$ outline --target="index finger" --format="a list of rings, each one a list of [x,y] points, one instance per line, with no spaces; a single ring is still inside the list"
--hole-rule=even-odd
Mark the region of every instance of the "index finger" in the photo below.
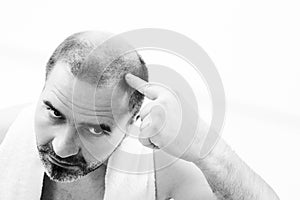
[[[153,100],[157,98],[158,96],[158,91],[155,90],[149,83],[138,77],[132,74],[129,73],[125,75],[125,79],[128,84],[129,85],[133,88],[137,90],[141,93],[145,95],[147,97]]]

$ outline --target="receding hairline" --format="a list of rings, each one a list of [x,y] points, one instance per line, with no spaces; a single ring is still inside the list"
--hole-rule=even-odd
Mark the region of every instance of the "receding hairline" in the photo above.
[[[102,71],[107,71],[110,67],[110,65],[116,63],[120,61],[120,57],[125,58],[122,64],[126,64],[130,63],[133,70],[135,66],[138,70],[138,65],[145,66],[145,62],[134,48],[123,39],[119,37],[111,37],[114,35],[112,33],[101,31],[85,31],[73,34],[67,38],[60,44],[52,55],[47,64],[47,68],[50,68],[49,72],[58,61],[63,61],[68,64],[72,67],[72,73],[77,75],[78,69],[82,69],[81,74],[85,74],[83,70],[90,70],[94,72],[97,67],[97,74],[101,74]],[[123,66],[119,66],[119,69],[114,69],[122,71]],[[91,74],[89,75],[93,76],[96,74]],[[87,65],[89,66],[82,66]]]
[[[119,37],[111,43],[107,42],[113,35],[112,33],[99,31],[85,31],[73,34],[64,40],[56,49],[48,61],[46,69],[46,81],[52,70],[60,62],[67,64],[71,70],[72,74],[77,78],[93,85],[97,84],[97,87],[105,87],[110,80],[114,84],[121,81],[124,82],[120,86],[132,95],[130,95],[129,106],[135,115],[139,109],[145,96],[133,89],[127,84],[124,78],[126,73],[131,73],[148,82],[148,70],[145,63],[141,57],[126,41],[122,41]],[[121,48],[124,44],[129,46],[130,53]],[[110,56],[115,54],[117,59],[112,62]],[[103,66],[107,66],[108,63],[111,64],[108,68],[104,67],[106,69],[103,73]],[[90,68],[87,71],[85,67],[86,62]],[[112,46],[108,45],[112,43]],[[77,76],[79,72],[79,76]]]

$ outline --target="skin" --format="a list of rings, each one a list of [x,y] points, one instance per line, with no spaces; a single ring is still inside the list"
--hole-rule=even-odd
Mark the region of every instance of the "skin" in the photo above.
[[[179,156],[179,153],[185,152],[181,156],[179,161],[172,165],[157,171],[157,192],[158,199],[178,198],[191,199],[197,199],[199,198],[208,199],[279,199],[273,190],[257,175],[238,158],[239,157],[229,150],[227,144],[222,140],[218,142],[214,149],[206,158],[202,159],[199,155],[200,149],[200,139],[196,139],[187,150],[185,145],[190,144],[191,134],[187,126],[184,130],[184,134],[179,134],[174,137],[179,128],[173,125],[178,123],[179,109],[173,94],[164,88],[144,81],[132,75],[128,74],[126,78],[127,83],[132,87],[138,90],[154,102],[144,108],[140,113],[142,121],[139,131],[140,138],[139,139],[143,145],[155,149],[159,148],[163,150],[155,154],[156,168],[159,168],[162,160],[171,159]],[[72,199],[80,198],[99,199],[103,198],[105,166],[98,162],[99,168],[76,181],[67,184],[55,183],[45,179],[45,186],[44,191],[51,191],[51,194],[44,193],[44,195],[53,199],[69,198]],[[97,147],[103,145],[104,149],[91,148],[85,144],[82,144],[82,138],[75,135],[81,135],[81,132],[63,132],[66,136],[62,142],[58,142],[60,148],[55,147],[55,139],[62,138],[55,135],[51,140],[37,140],[45,143],[52,141],[55,153],[62,158],[78,154],[78,148],[82,150],[85,159],[89,162],[93,162],[93,156],[98,153],[96,160],[104,161],[115,149],[122,140],[122,134],[112,127],[112,133],[117,135],[111,139],[116,142],[111,148],[107,147],[107,141],[103,142],[103,138],[97,141]],[[86,110],[92,110],[92,106],[94,102],[90,101],[89,94],[95,91],[83,82],[79,82],[77,87],[80,94],[66,95],[70,89],[70,83],[74,82],[74,78],[66,71],[67,68],[59,67],[52,73],[54,81],[50,78],[47,86],[41,96],[43,98],[51,98],[46,94],[54,94],[60,99],[54,91],[59,90],[61,94],[65,94],[66,100],[74,99],[71,103],[80,107],[91,105]],[[133,131],[133,129],[129,129],[129,124],[130,114],[125,112],[125,101],[120,92],[120,100],[117,113],[125,117],[116,116],[122,122],[120,128],[129,131]],[[95,92],[103,93],[98,96],[103,98],[96,107],[103,115],[105,108],[109,107],[109,103],[105,104],[110,95],[104,96],[109,92],[100,89]],[[40,129],[36,128],[37,132],[45,131],[41,138],[48,137],[54,132],[57,133],[56,129],[45,133],[46,127],[42,126],[40,122],[36,122],[36,126],[41,125]],[[74,106],[69,106],[73,113],[79,113],[72,116],[76,119],[85,119]],[[205,134],[205,127],[196,133],[196,138],[202,138],[201,134]],[[69,105],[65,102],[61,102],[61,104],[57,103],[57,105]],[[224,162],[224,152],[227,152],[227,158]],[[208,182],[212,190],[209,190],[205,177]],[[94,174],[96,178],[92,178],[90,174]],[[235,170],[225,170],[233,167]],[[236,184],[244,181],[246,184]],[[86,121],[81,123],[84,124],[90,123]],[[168,143],[171,139],[175,142]],[[81,102],[83,99],[89,101]],[[86,193],[88,196],[81,196]],[[88,152],[93,152],[91,156]],[[90,184],[90,188],[85,186]],[[61,87],[57,86],[58,82]],[[72,119],[71,115],[67,115]]]
[[[124,134],[121,130],[137,134],[140,130],[129,124],[131,116],[127,109],[127,96],[121,91],[115,93],[121,95],[116,98],[120,100],[114,110],[114,119],[112,119],[112,112],[108,112],[110,105],[110,96],[112,89],[95,89],[95,87],[77,79],[68,70],[68,66],[62,63],[58,63],[54,68],[39,99],[35,116],[35,130],[37,138],[37,147],[41,146],[51,144],[51,152],[57,157],[64,161],[75,161],[79,159],[68,159],[78,155],[82,156],[87,163],[96,163],[98,168],[83,176],[72,172],[75,170],[64,170],[56,167],[57,172],[64,171],[64,173],[53,173],[52,169],[49,165],[55,166],[47,157],[47,150],[45,153],[44,162],[47,175],[44,179],[42,195],[42,199],[102,199],[104,194],[104,180],[106,168],[106,160],[122,141]],[[180,191],[180,185],[184,185],[185,179],[194,180],[194,184],[199,184],[203,188],[196,190],[199,196],[206,197],[212,194],[210,189],[201,171],[195,171],[195,167],[186,162],[178,161],[172,165],[156,172],[156,182],[158,189],[157,193],[158,199],[165,199],[176,196],[177,191]],[[104,135],[96,137],[92,134],[85,131],[85,124],[96,123],[100,122],[111,124],[111,132],[110,136]],[[52,106],[64,116],[65,120],[56,122],[51,118],[58,115],[44,103],[47,101],[51,102]],[[155,154],[155,162],[157,165],[173,158],[167,154]],[[95,120],[94,103],[99,113]],[[100,96],[95,103],[93,99],[94,96]],[[195,177],[199,177],[196,182]],[[77,92],[73,91],[75,87]]]
[[[79,80],[70,73],[68,66],[62,63],[58,63],[54,68],[39,99],[35,116],[35,128],[37,140],[37,144],[47,174],[51,180],[47,180],[51,188],[56,188],[57,191],[61,191],[61,185],[52,183],[51,181],[62,182],[71,182],[67,185],[62,185],[74,189],[88,183],[90,184],[94,183],[94,187],[89,187],[98,191],[99,187],[103,187],[104,183],[105,162],[124,138],[124,132],[128,127],[130,116],[126,108],[127,99],[123,92],[119,91],[116,94],[119,100],[116,104],[114,111],[112,111],[110,99],[113,89],[109,88],[97,89],[93,86],[85,82]],[[60,167],[54,164],[50,156],[56,158],[60,161],[68,162],[74,166],[68,168]],[[110,132],[105,132],[99,128],[99,124],[104,124],[109,127]],[[98,172],[96,177],[90,172],[95,170]],[[85,161],[85,165],[81,166],[77,163]],[[85,179],[79,179],[85,175]],[[76,194],[70,190],[70,194]],[[78,179],[78,182],[72,182]],[[96,96],[97,101],[94,100]],[[114,119],[121,119],[117,121]],[[42,147],[49,147],[48,149]]]
[[[163,150],[154,154],[156,173],[157,199],[248,199],[279,199],[276,194],[267,183],[247,166],[230,148],[222,139],[218,142],[206,158],[199,158],[201,140],[197,138],[187,150],[186,146],[194,135],[189,132],[189,126],[185,127],[183,134],[175,135],[179,128],[173,125],[181,121],[176,117],[180,116],[177,102],[173,94],[163,88],[148,83],[132,75],[127,75],[126,80],[129,85],[143,93],[154,102],[141,111],[142,123],[140,129],[134,129],[129,123],[131,116],[127,109],[127,96],[122,91],[118,91],[114,94],[120,95],[112,99],[111,94],[114,88],[97,88],[77,79],[68,71],[68,67],[63,63],[58,63],[51,73],[39,100],[36,111],[35,128],[37,136],[37,145],[40,151],[44,149],[40,147],[50,147],[41,154],[47,174],[44,178],[44,182],[42,194],[42,199],[103,199],[104,185],[104,180],[106,168],[105,162],[122,141],[125,132],[137,131],[141,135],[140,140],[142,144],[148,147]],[[46,156],[52,153],[62,161],[66,161],[70,164],[77,161],[83,161],[87,164],[81,167],[67,167],[68,170],[63,170],[58,167],[55,169],[48,165],[52,161]],[[95,125],[104,123],[110,126],[111,135],[102,134],[95,136]],[[159,168],[164,162],[178,157],[183,152],[184,152],[176,162],[169,166],[162,169]],[[196,135],[200,139],[205,132],[205,123]],[[48,101],[59,113],[55,112],[44,102]],[[82,174],[85,168],[92,169],[88,174]],[[56,118],[60,118],[61,114],[65,117],[59,123]],[[170,139],[174,139],[175,143],[169,143]],[[111,99],[115,106],[111,108]]]
[[[211,142],[211,152],[204,158],[200,155],[202,138],[206,134],[208,129],[206,124],[202,122],[202,127],[194,132],[189,123],[184,122],[193,120],[192,116],[196,116],[193,110],[185,102],[181,102],[182,109],[185,109],[190,117],[183,116],[182,126],[185,126],[181,130],[175,125],[180,123],[180,107],[174,94],[162,86],[147,82],[131,74],[126,74],[126,82],[132,87],[138,90],[147,97],[152,100],[152,103],[147,105],[145,109],[141,111],[141,115],[142,121],[140,131],[143,138],[139,140],[144,145],[154,149],[158,148],[166,153],[175,157],[179,157],[184,160],[192,163],[196,165],[198,169],[202,171],[213,191],[217,199],[232,199],[236,200],[241,199],[245,200],[271,199],[280,199],[272,189],[263,179],[248,167],[230,148],[221,138],[215,145]],[[181,196],[185,199],[194,199],[199,198],[196,188],[200,189],[201,187],[192,183],[188,180],[185,187],[186,191],[181,190],[184,187],[179,187],[175,197]]]

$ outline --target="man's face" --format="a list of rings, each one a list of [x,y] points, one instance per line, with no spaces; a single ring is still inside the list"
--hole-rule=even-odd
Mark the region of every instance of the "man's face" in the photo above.
[[[76,180],[101,166],[113,152],[121,142],[125,135],[124,131],[127,131],[130,117],[128,110],[128,98],[122,90],[111,88],[97,88],[86,82],[79,80],[71,74],[67,65],[59,62],[54,68],[47,81],[38,103],[35,116],[35,129],[39,153],[46,170],[47,175],[53,180],[63,182]]]

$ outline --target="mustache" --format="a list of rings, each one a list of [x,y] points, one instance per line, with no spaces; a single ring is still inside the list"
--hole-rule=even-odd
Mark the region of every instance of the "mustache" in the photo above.
[[[70,156],[65,158],[63,158],[59,156],[54,152],[53,147],[51,142],[48,143],[44,145],[39,145],[38,148],[39,152],[43,155],[48,155],[54,158],[62,163],[68,163],[72,165],[82,166],[83,167],[87,165],[87,163],[83,156],[82,157],[81,150],[75,155]]]

